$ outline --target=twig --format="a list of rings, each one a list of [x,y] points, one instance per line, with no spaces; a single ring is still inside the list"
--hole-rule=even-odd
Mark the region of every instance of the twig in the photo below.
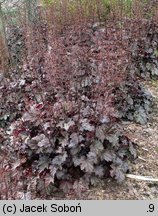
[[[146,148],[142,147],[142,151],[143,150],[147,152],[148,152],[150,151]]]
[[[133,179],[145,181],[149,181],[158,182],[158,178],[155,178],[155,179],[151,177],[143,176],[136,175],[130,174],[126,174],[126,177]]]
[[[147,161],[143,158],[139,156],[138,159],[143,160],[141,161],[145,162]]]

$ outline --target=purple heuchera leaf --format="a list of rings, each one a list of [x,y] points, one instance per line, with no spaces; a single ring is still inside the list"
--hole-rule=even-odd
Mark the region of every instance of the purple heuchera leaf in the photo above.
[[[27,121],[33,121],[34,120],[31,114],[27,112],[23,114],[22,119],[24,122]]]
[[[63,129],[64,128],[67,132],[69,129],[69,128],[75,125],[75,122],[71,120],[67,123],[64,123]]]
[[[38,142],[37,143],[46,138],[44,134],[40,134],[40,135],[34,137],[33,136],[32,141]]]
[[[49,183],[54,183],[54,177],[50,176],[45,176],[44,181],[45,179],[45,187],[47,187],[51,184]]]
[[[89,159],[86,159],[82,158],[80,165],[81,170],[84,170],[89,173],[92,173],[94,170],[93,162],[88,160]]]
[[[114,134],[106,137],[106,138],[113,146],[117,146],[119,141],[119,137],[117,133]]]
[[[108,124],[110,122],[110,118],[107,116],[103,116],[100,120],[101,123],[104,124]]]
[[[63,170],[57,170],[56,175],[57,179],[59,179],[60,180],[65,178],[67,170],[65,169],[61,169]]]
[[[91,178],[90,176],[90,181],[91,185],[96,186],[98,185],[99,181],[98,177],[94,176],[92,176]]]
[[[88,122],[88,119],[82,119],[81,122],[81,129],[87,131],[91,131],[89,132],[95,131],[95,127]]]
[[[55,165],[60,166],[65,162],[67,157],[68,157],[67,153],[65,152],[64,154],[56,156],[52,161],[52,164]]]
[[[55,166],[51,165],[49,167],[51,176],[54,178],[56,174],[57,170],[57,168]]]
[[[45,171],[44,170],[49,168],[50,162],[51,162],[49,158],[45,156],[41,156],[43,157],[40,157],[38,164],[39,172]]]
[[[81,163],[82,157],[80,158],[74,156],[73,159],[74,166],[76,166],[76,167],[80,165]]]
[[[45,130],[49,129],[51,126],[50,122],[48,122],[43,125],[43,126]]]
[[[90,148],[92,150],[90,151],[96,153],[96,155],[97,155],[103,151],[104,149],[103,145],[100,141],[96,141],[96,142],[92,144]]]
[[[108,150],[106,150],[102,155],[102,159],[108,162],[114,161],[113,160],[115,156],[116,155],[112,152]]]
[[[104,168],[100,165],[101,166],[96,166],[94,170],[95,174],[96,175],[100,177],[103,177],[104,175]]]
[[[90,162],[91,160],[95,165],[98,161],[97,156],[95,152],[90,152],[87,154],[87,158]]]
[[[70,140],[69,147],[71,148],[72,147],[76,147],[78,145],[79,141],[79,135],[76,133],[72,133],[70,136]]]
[[[42,139],[40,142],[39,141],[37,145],[40,147],[46,147],[50,146],[50,144],[49,139],[45,137],[46,138]]]
[[[106,137],[105,130],[104,132],[104,127],[102,126],[100,126],[96,128],[96,136],[103,144],[103,142]]]
[[[69,193],[72,188],[73,188],[73,184],[69,181],[62,181],[60,184],[60,189],[62,189],[64,193]]]
[[[120,183],[125,180],[125,176],[121,168],[117,166],[113,165],[111,165],[112,170],[110,172],[111,177],[115,177],[116,180]]]

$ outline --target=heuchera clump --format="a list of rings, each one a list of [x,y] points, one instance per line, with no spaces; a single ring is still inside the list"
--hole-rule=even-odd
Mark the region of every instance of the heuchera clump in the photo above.
[[[105,35],[105,29],[100,27],[94,30],[91,26],[83,29],[76,29],[71,28],[66,33],[50,39],[49,43],[48,50],[40,52],[41,47],[35,46],[38,40],[35,40],[34,46],[32,52],[37,51],[33,59],[23,65],[23,73],[19,80],[14,80],[4,84],[1,88],[1,126],[7,129],[8,139],[3,146],[12,157],[8,162],[12,169],[18,173],[19,180],[26,178],[30,179],[43,180],[46,188],[54,185],[61,189],[66,193],[73,190],[80,194],[82,190],[90,185],[96,185],[100,179],[108,177],[115,178],[118,182],[122,182],[125,178],[125,174],[129,171],[128,161],[137,157],[135,145],[127,136],[123,134],[121,126],[119,125],[121,117],[130,119],[143,124],[146,123],[150,104],[150,96],[142,89],[138,83],[126,83],[127,68],[126,41],[119,43],[121,29],[108,28]]]

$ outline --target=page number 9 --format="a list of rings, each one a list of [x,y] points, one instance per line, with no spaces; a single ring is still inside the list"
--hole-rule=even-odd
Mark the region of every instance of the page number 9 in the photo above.
[[[150,204],[149,206],[149,210],[146,212],[154,212],[154,204]]]

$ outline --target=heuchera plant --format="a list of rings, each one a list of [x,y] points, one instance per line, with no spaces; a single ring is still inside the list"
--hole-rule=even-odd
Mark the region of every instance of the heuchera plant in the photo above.
[[[158,75],[158,28],[157,23],[153,22],[150,21],[146,27],[146,29],[144,37],[140,37],[139,40],[136,40],[131,47],[131,52],[133,60],[133,65],[135,68],[135,73],[145,79],[151,79],[149,78],[157,79]]]
[[[121,132],[117,124],[110,119],[110,116],[105,116],[101,119],[96,119],[95,113],[89,117],[82,113],[79,120],[76,113],[64,119],[59,120],[57,124],[52,117],[51,119],[46,105],[33,103],[30,107],[29,111],[24,113],[21,119],[11,124],[9,133],[10,137],[10,143],[8,147],[18,153],[18,160],[14,164],[14,169],[21,167],[28,169],[31,167],[32,176],[37,176],[44,179],[47,186],[51,184],[58,183],[59,187],[66,193],[72,189],[76,190],[79,194],[79,184],[76,182],[82,182],[81,189],[85,185],[90,185],[88,184],[96,185],[99,179],[110,176],[115,178],[119,182],[123,181],[125,177],[124,175],[129,169],[127,159],[136,158],[136,154],[135,145],[125,136]],[[56,109],[56,103],[52,108]],[[60,112],[59,108],[56,112]]]
[[[8,142],[5,142],[3,148],[7,149],[8,155],[15,156],[8,162],[13,171],[18,173],[19,180],[23,181],[24,177],[38,180],[42,179],[46,188],[54,185],[61,189],[66,193],[73,190],[80,194],[82,190],[90,185],[96,185],[100,179],[108,177],[115,178],[118,182],[122,182],[125,178],[124,174],[129,171],[128,160],[137,158],[135,144],[124,135],[119,125],[120,117],[130,119],[143,124],[147,121],[151,97],[140,86],[137,82],[125,82],[127,73],[126,68],[128,63],[127,58],[127,39],[120,41],[121,29],[117,29],[115,25],[106,29],[101,27],[97,23],[97,28],[93,25],[79,27],[75,25],[75,29],[71,26],[64,31],[50,33],[49,37],[43,40],[42,33],[43,27],[40,28],[40,35],[34,27],[33,32],[36,37],[32,38],[27,37],[26,50],[33,54],[33,57],[28,55],[23,64],[21,77],[17,80],[13,77],[13,81],[7,82],[1,87],[1,112],[2,114],[1,123],[3,127],[7,128],[8,138]],[[29,39],[34,41],[30,43]]]
[[[115,90],[115,103],[120,117],[125,120],[134,121],[137,123],[144,124],[146,124],[148,120],[152,105],[152,97],[151,93],[147,90],[140,84],[138,82],[130,81],[122,83],[119,87],[118,86]]]
[[[97,36],[91,37],[91,32],[86,33],[74,34],[70,41],[58,40],[53,46],[59,51],[56,53],[50,49],[50,53],[45,61],[46,65],[44,68],[46,71],[40,81],[35,77],[29,76],[31,72],[37,69],[32,62],[24,68],[26,75],[24,78],[14,82],[10,82],[9,86],[4,85],[2,95],[8,93],[10,102],[18,115],[10,112],[7,115],[13,115],[10,126],[8,129],[9,143],[5,145],[9,153],[14,154],[16,159],[11,165],[14,170],[19,170],[19,175],[21,178],[31,176],[37,179],[43,179],[47,188],[51,185],[56,185],[66,193],[74,189],[79,195],[82,190],[90,184],[96,185],[100,179],[107,177],[113,177],[119,182],[123,181],[125,177],[124,173],[128,172],[129,169],[127,161],[132,158],[136,158],[135,144],[123,135],[118,123],[119,119],[115,112],[113,105],[113,97],[112,90],[117,82],[122,79],[122,75],[116,77],[114,72],[116,65],[111,68],[111,73],[107,73],[104,67],[105,59],[101,49],[98,50],[94,41],[98,40],[99,43],[103,43],[103,38]],[[117,44],[114,44],[110,46],[111,50]],[[90,45],[89,44],[89,36],[92,41]],[[110,68],[110,58],[107,67]],[[103,44],[105,49],[109,46]],[[75,42],[75,51],[73,48]]]

